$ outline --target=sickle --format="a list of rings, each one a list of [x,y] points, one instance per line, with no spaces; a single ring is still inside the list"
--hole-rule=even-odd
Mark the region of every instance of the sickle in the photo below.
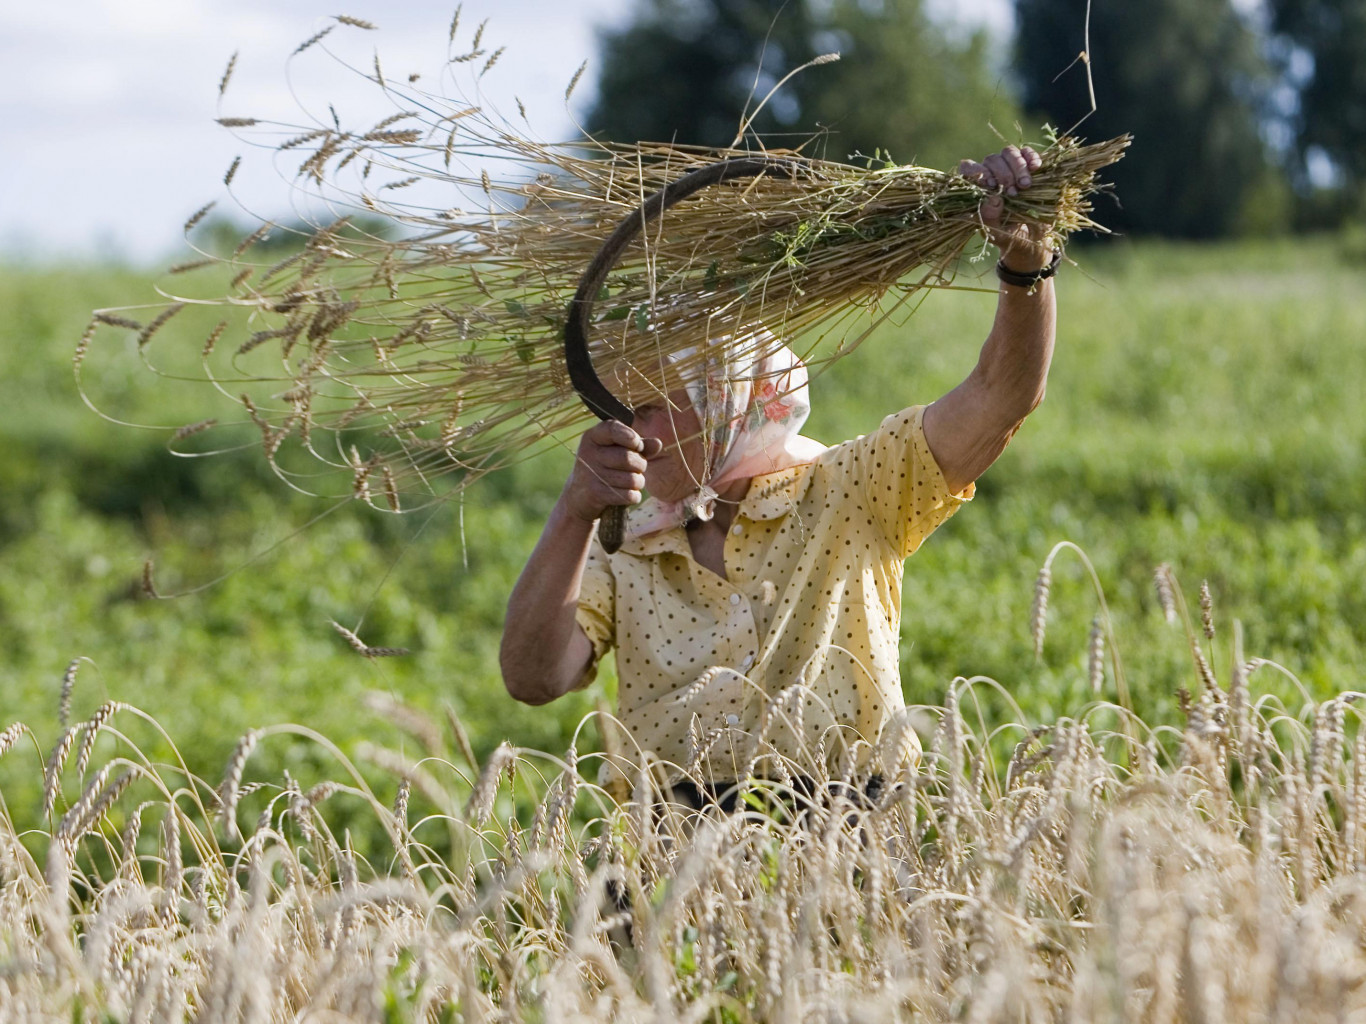
[[[647,198],[640,208],[622,221],[605,242],[583,275],[569,307],[564,333],[564,354],[571,383],[587,407],[602,420],[615,419],[629,426],[633,421],[633,411],[612,394],[594,371],[588,347],[588,329],[594,300],[621,253],[642,229],[671,206],[708,186],[736,178],[768,175],[793,176],[796,169],[793,160],[767,157],[729,159],[711,164],[688,173]],[[624,537],[625,506],[613,505],[604,510],[599,527],[599,538],[608,554],[617,551]]]

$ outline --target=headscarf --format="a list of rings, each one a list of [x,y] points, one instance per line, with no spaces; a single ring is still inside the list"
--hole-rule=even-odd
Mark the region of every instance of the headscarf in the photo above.
[[[773,340],[767,332],[746,338],[743,346],[727,341],[715,346],[716,356],[702,360],[703,368],[684,384],[701,425],[704,444],[703,484],[695,493],[672,503],[648,497],[628,519],[627,538],[644,537],[696,519],[711,520],[719,490],[733,481],[811,464],[827,447],[798,433],[810,413],[807,369],[787,346],[762,345],[767,353],[756,357],[754,341]],[[673,361],[684,360],[694,353],[679,353]]]

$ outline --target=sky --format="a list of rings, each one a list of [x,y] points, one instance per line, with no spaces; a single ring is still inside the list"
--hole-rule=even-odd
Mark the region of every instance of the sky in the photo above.
[[[0,115],[7,141],[0,163],[0,257],[11,260],[120,259],[151,265],[184,255],[178,243],[180,224],[207,201],[223,197],[222,176],[238,153],[246,159],[233,187],[249,208],[269,218],[288,204],[289,188],[264,156],[215,122],[218,116],[251,116],[300,123],[299,105],[359,110],[374,102],[375,86],[337,66],[325,50],[367,65],[378,48],[387,76],[423,73],[422,85],[440,81],[454,4],[445,0],[410,0],[388,5],[371,0],[7,0],[0,4]],[[483,49],[508,48],[479,86],[478,100],[512,114],[520,98],[536,133],[549,140],[573,137],[573,118],[593,100],[597,33],[627,21],[633,0],[464,0],[457,39],[468,40],[486,18]],[[939,0],[934,6],[962,21],[984,23],[1001,32],[1009,27],[1010,0]],[[322,43],[289,60],[294,47],[328,25],[337,26]],[[234,51],[240,55],[220,108],[218,84]],[[461,64],[455,86],[474,96],[473,66]],[[337,13],[378,24],[376,33],[335,23]],[[589,65],[567,108],[564,88],[585,59]]]

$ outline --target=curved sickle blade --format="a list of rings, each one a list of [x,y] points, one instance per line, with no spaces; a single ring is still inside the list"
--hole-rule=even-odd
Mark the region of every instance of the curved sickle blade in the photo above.
[[[755,157],[724,160],[689,172],[646,199],[639,209],[623,220],[608,238],[581,278],[576,294],[570,303],[564,333],[564,354],[571,383],[589,409],[601,419],[614,419],[629,425],[633,422],[633,411],[616,397],[603,383],[593,367],[589,351],[588,330],[594,300],[621,253],[644,228],[671,206],[708,186],[736,178],[769,175],[793,177],[797,164],[790,158]],[[624,530],[624,506],[612,506],[605,512],[598,533],[605,549],[611,554],[619,548]]]

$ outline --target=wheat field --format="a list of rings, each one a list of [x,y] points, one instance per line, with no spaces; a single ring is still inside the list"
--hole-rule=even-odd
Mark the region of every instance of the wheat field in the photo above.
[[[559,756],[502,745],[480,764],[457,717],[437,722],[385,696],[370,704],[412,736],[406,751],[362,746],[354,761],[306,726],[275,726],[243,736],[219,780],[196,779],[177,760],[151,761],[132,737],[157,727],[134,707],[109,701],[89,719],[66,725],[76,662],[62,690],[61,730],[52,745],[19,722],[0,732],[0,769],[42,775],[44,807],[0,807],[0,1021],[1093,1021],[1346,1020],[1366,1010],[1366,828],[1366,734],[1357,730],[1356,693],[1286,709],[1259,682],[1293,678],[1285,667],[1243,654],[1234,626],[1231,664],[1221,664],[1209,591],[1189,613],[1170,569],[1157,570],[1157,593],[1191,659],[1192,693],[1182,692],[1182,721],[1145,724],[1119,703],[1101,700],[1044,726],[1021,720],[988,730],[980,707],[1002,693],[991,679],[955,679],[941,708],[910,708],[906,722],[926,738],[923,760],[871,788],[851,771],[805,788],[795,780],[811,766],[791,764],[741,784],[734,810],[681,804],[647,755],[574,746]],[[333,777],[305,788],[295,777],[257,778],[263,748],[304,741],[331,759]],[[1123,673],[1100,617],[1087,644],[1098,683]],[[591,781],[604,758],[627,769],[633,791],[613,796]],[[1034,627],[1040,637],[1047,620],[1048,572],[1039,577]]]
[[[8,671],[0,730],[0,1021],[273,1021],[1312,1021],[1362,1016],[1365,749],[1351,682],[1360,667],[1361,482],[1359,258],[1327,242],[1091,253],[1067,280],[1053,398],[989,479],[996,514],[954,522],[917,560],[917,588],[962,599],[920,608],[903,667],[908,693],[943,703],[913,708],[905,721],[925,746],[920,764],[869,789],[858,773],[797,784],[813,767],[778,762],[740,787],[734,812],[679,804],[658,767],[629,750],[598,750],[600,711],[553,754],[493,742],[562,732],[494,697],[497,616],[552,496],[544,469],[521,467],[470,516],[477,547],[450,601],[457,529],[432,529],[410,592],[383,594],[359,637],[326,622],[355,617],[404,548],[369,549],[359,520],[330,520],[284,551],[274,575],[238,574],[200,599],[135,606],[143,550],[159,549],[167,585],[228,575],[286,529],[279,494],[240,472],[178,470],[181,493],[129,494],[129,481],[171,480],[156,439],[132,443],[69,402],[70,348],[90,310],[153,294],[150,279],[127,268],[6,269],[1,416],[14,449],[0,467],[0,629]],[[964,294],[955,306],[931,304],[866,347],[861,375],[826,375],[819,428],[834,439],[868,429],[861,415],[942,394],[970,364],[980,331]],[[1032,623],[1037,665],[1011,622],[1013,573],[1061,533],[1097,546],[1102,572],[1131,607],[1124,664],[1104,608],[1087,634],[1040,577]],[[83,371],[132,405],[130,420],[204,424],[202,409],[124,374],[148,342],[202,352],[196,309],[83,352]],[[1132,563],[1159,555],[1212,576],[1262,648],[1298,670],[1243,653],[1234,624],[1184,602],[1171,570],[1160,569],[1146,604],[1133,595]],[[350,641],[415,647],[353,685],[338,664]],[[471,727],[376,694],[358,715],[354,686],[380,686],[418,701],[444,685]],[[271,711],[309,722],[249,731],[212,779],[202,773],[224,731]],[[71,663],[51,726],[40,723],[35,694],[72,653],[88,653],[107,675]],[[610,757],[633,784],[611,793],[594,781]],[[379,745],[380,718],[403,730],[403,742]],[[521,323],[525,304],[503,301],[493,314]],[[135,693],[158,717],[108,697]],[[534,353],[512,347],[508,365],[530,365]],[[1187,689],[1169,703],[1175,662]],[[414,196],[400,178],[383,195]]]

